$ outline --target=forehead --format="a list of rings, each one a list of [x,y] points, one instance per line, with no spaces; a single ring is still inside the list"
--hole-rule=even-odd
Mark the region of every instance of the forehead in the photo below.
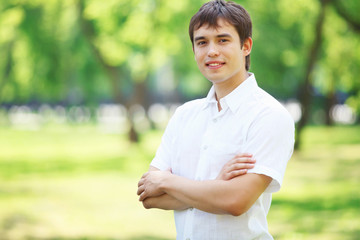
[[[235,38],[238,37],[238,34],[234,26],[225,20],[220,18],[217,22],[217,26],[211,26],[207,23],[204,24],[199,28],[195,30],[194,31],[194,40],[196,37],[203,36],[205,37],[208,36],[216,35],[226,33],[230,35]]]

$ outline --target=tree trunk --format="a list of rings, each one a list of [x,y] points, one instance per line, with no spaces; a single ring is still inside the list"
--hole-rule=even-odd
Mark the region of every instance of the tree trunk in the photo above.
[[[133,104],[139,104],[145,108],[146,110],[149,106],[149,102],[147,100],[147,81],[148,77],[144,77],[146,78],[141,80],[135,81],[134,88],[134,93],[132,96],[131,100],[128,102],[127,106],[128,110]],[[129,135],[129,139],[133,142],[137,142],[139,141],[139,137],[138,133],[137,133],[134,125],[132,113],[130,111],[129,116],[129,121],[131,121],[131,125]]]
[[[359,33],[360,33],[360,22],[352,17],[351,15],[346,12],[345,8],[341,5],[340,0],[333,0],[333,5],[335,9],[335,10],[347,23],[353,30]]]
[[[9,42],[6,53],[6,64],[3,77],[2,76],[2,80],[0,83],[0,104],[2,101],[3,97],[2,93],[5,86],[9,80],[9,76],[11,72],[13,63],[12,54],[13,47],[14,45],[14,41],[10,41],[12,42]]]
[[[325,108],[326,114],[325,123],[327,126],[331,126],[335,123],[334,122],[331,116],[331,112],[332,108],[337,102],[335,91],[334,81],[332,78],[331,87],[330,91],[327,94],[325,101]]]
[[[296,134],[295,149],[299,149],[301,142],[301,133],[304,127],[307,123],[309,119],[310,115],[310,110],[312,98],[312,72],[316,63],[319,52],[321,48],[322,40],[323,25],[325,17],[326,7],[331,0],[321,0],[320,13],[319,13],[315,28],[315,38],[311,48],[310,49],[308,57],[308,61],[304,79],[304,83],[300,89],[300,94],[299,98],[302,108],[302,116],[298,124]]]
[[[112,93],[114,102],[120,104],[121,102],[120,86],[121,68],[119,67],[112,66],[106,63],[100,52],[96,47],[94,43],[94,39],[96,36],[95,30],[92,24],[84,18],[83,14],[84,10],[84,0],[78,0],[78,13],[80,24],[81,29],[95,57],[98,62],[102,67],[107,75],[110,81],[112,88]],[[130,142],[138,142],[139,140],[138,134],[135,129],[131,117],[129,117],[130,129],[128,135]]]

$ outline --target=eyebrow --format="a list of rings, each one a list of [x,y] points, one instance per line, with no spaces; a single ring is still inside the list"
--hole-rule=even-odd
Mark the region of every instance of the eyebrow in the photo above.
[[[231,38],[233,37],[229,34],[226,33],[222,34],[216,35],[217,38],[221,38],[228,37],[226,38]],[[195,37],[194,39],[195,43],[196,41],[206,39],[204,36],[197,36],[199,37]]]
[[[196,41],[205,39],[205,37],[201,36],[197,37],[195,37],[194,39],[195,43]]]
[[[217,35],[217,38],[221,38],[226,37],[231,38],[233,37],[229,34],[225,33],[223,34]]]

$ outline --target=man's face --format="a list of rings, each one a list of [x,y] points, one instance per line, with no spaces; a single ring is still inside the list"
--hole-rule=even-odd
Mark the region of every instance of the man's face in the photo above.
[[[217,84],[225,82],[232,84],[239,82],[246,75],[245,62],[245,56],[251,53],[251,39],[246,41],[245,42],[243,48],[241,48],[240,39],[235,27],[222,19],[218,19],[218,23],[219,27],[217,29],[205,25],[194,31],[194,49],[195,59],[202,74],[210,81],[214,84]]]

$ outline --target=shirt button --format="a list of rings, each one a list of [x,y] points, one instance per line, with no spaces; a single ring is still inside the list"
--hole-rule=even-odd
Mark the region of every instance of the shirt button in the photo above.
[[[192,206],[191,208],[189,208],[190,211],[194,211],[193,210]]]
[[[186,240],[190,240],[190,238],[186,238]]]
[[[217,119],[213,119],[213,122],[216,123],[217,123]]]
[[[206,145],[204,145],[203,148],[205,150],[207,150],[208,146]]]

